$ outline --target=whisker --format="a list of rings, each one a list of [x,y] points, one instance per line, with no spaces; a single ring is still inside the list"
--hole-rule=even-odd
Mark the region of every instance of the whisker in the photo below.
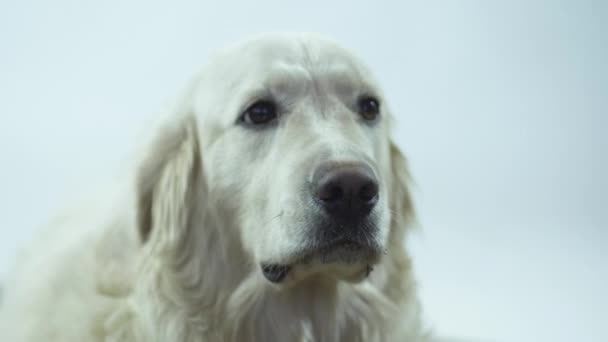
[[[265,223],[268,224],[274,220],[278,218],[279,218],[284,215],[284,210],[281,210],[278,214],[274,216],[269,220],[267,220],[269,221]]]

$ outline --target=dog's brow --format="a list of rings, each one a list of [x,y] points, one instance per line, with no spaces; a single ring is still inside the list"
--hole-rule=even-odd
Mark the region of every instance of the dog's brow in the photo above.
[[[346,96],[351,95],[354,93],[373,93],[371,85],[366,82],[357,69],[349,65],[339,64],[341,65],[335,65],[327,69],[324,76],[333,89],[339,94]]]
[[[292,65],[282,64],[268,72],[264,86],[273,94],[280,96],[295,96],[304,90],[307,84],[311,79],[310,73],[303,67],[296,65]]]

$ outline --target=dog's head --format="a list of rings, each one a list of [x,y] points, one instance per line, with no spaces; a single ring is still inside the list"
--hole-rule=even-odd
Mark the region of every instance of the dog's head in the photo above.
[[[246,41],[223,51],[205,68],[190,90],[182,119],[188,127],[175,129],[177,136],[188,136],[196,146],[187,150],[201,155],[188,159],[194,167],[202,160],[204,179],[207,205],[217,209],[226,233],[238,237],[244,253],[251,257],[255,268],[273,283],[291,283],[313,274],[351,281],[362,280],[390,249],[389,240],[403,235],[395,232],[410,212],[410,204],[406,185],[407,173],[404,159],[390,139],[390,117],[387,102],[366,68],[344,49],[314,35],[269,35]],[[140,228],[145,238],[152,225],[140,214]],[[191,170],[176,178],[198,177]],[[140,201],[143,209],[153,207],[150,203]],[[143,180],[142,190],[152,182]]]

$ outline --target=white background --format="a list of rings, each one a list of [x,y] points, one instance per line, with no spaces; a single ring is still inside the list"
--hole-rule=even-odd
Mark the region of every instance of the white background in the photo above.
[[[392,2],[320,1],[252,1],[246,3],[190,1],[1,1],[0,10],[0,278],[5,276],[17,250],[64,203],[68,194],[107,178],[131,150],[142,123],[170,100],[216,48],[255,32],[274,30],[300,30],[326,33],[354,51],[370,65],[387,92],[399,124],[395,131],[399,143],[410,158],[422,231],[411,239],[425,312],[432,326],[445,335],[511,342],[593,342],[608,341],[608,198],[608,137],[608,3],[604,1],[396,1]]]

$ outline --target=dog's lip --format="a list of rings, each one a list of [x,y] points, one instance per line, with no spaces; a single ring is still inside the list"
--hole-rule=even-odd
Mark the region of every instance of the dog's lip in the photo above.
[[[347,238],[341,238],[319,244],[314,244],[302,250],[292,262],[288,263],[289,265],[302,264],[306,264],[319,257],[323,258],[326,255],[338,251],[342,251],[346,253],[360,253],[373,252],[380,249],[371,244],[353,239]]]
[[[275,284],[282,283],[287,277],[290,272],[298,265],[305,265],[323,258],[328,255],[335,252],[348,254],[375,255],[379,254],[379,248],[375,247],[374,245],[353,239],[345,238],[341,238],[320,244],[315,244],[307,248],[296,254],[292,260],[285,262],[277,263],[269,262],[261,263],[260,266],[262,273],[267,280]],[[367,275],[371,270],[371,265],[373,261],[368,264],[368,268]]]
[[[275,267],[287,267],[291,265],[297,264],[316,255],[326,253],[338,249],[343,249],[353,251],[361,250],[367,248],[371,249],[371,246],[366,247],[363,243],[350,239],[338,239],[328,243],[317,244],[303,250],[296,254],[292,261],[285,263],[261,263],[261,268],[271,269]]]
[[[330,242],[324,247],[321,248],[324,249],[343,248],[352,249],[359,249],[364,248],[363,244],[360,242],[355,240],[349,239],[340,239]]]

